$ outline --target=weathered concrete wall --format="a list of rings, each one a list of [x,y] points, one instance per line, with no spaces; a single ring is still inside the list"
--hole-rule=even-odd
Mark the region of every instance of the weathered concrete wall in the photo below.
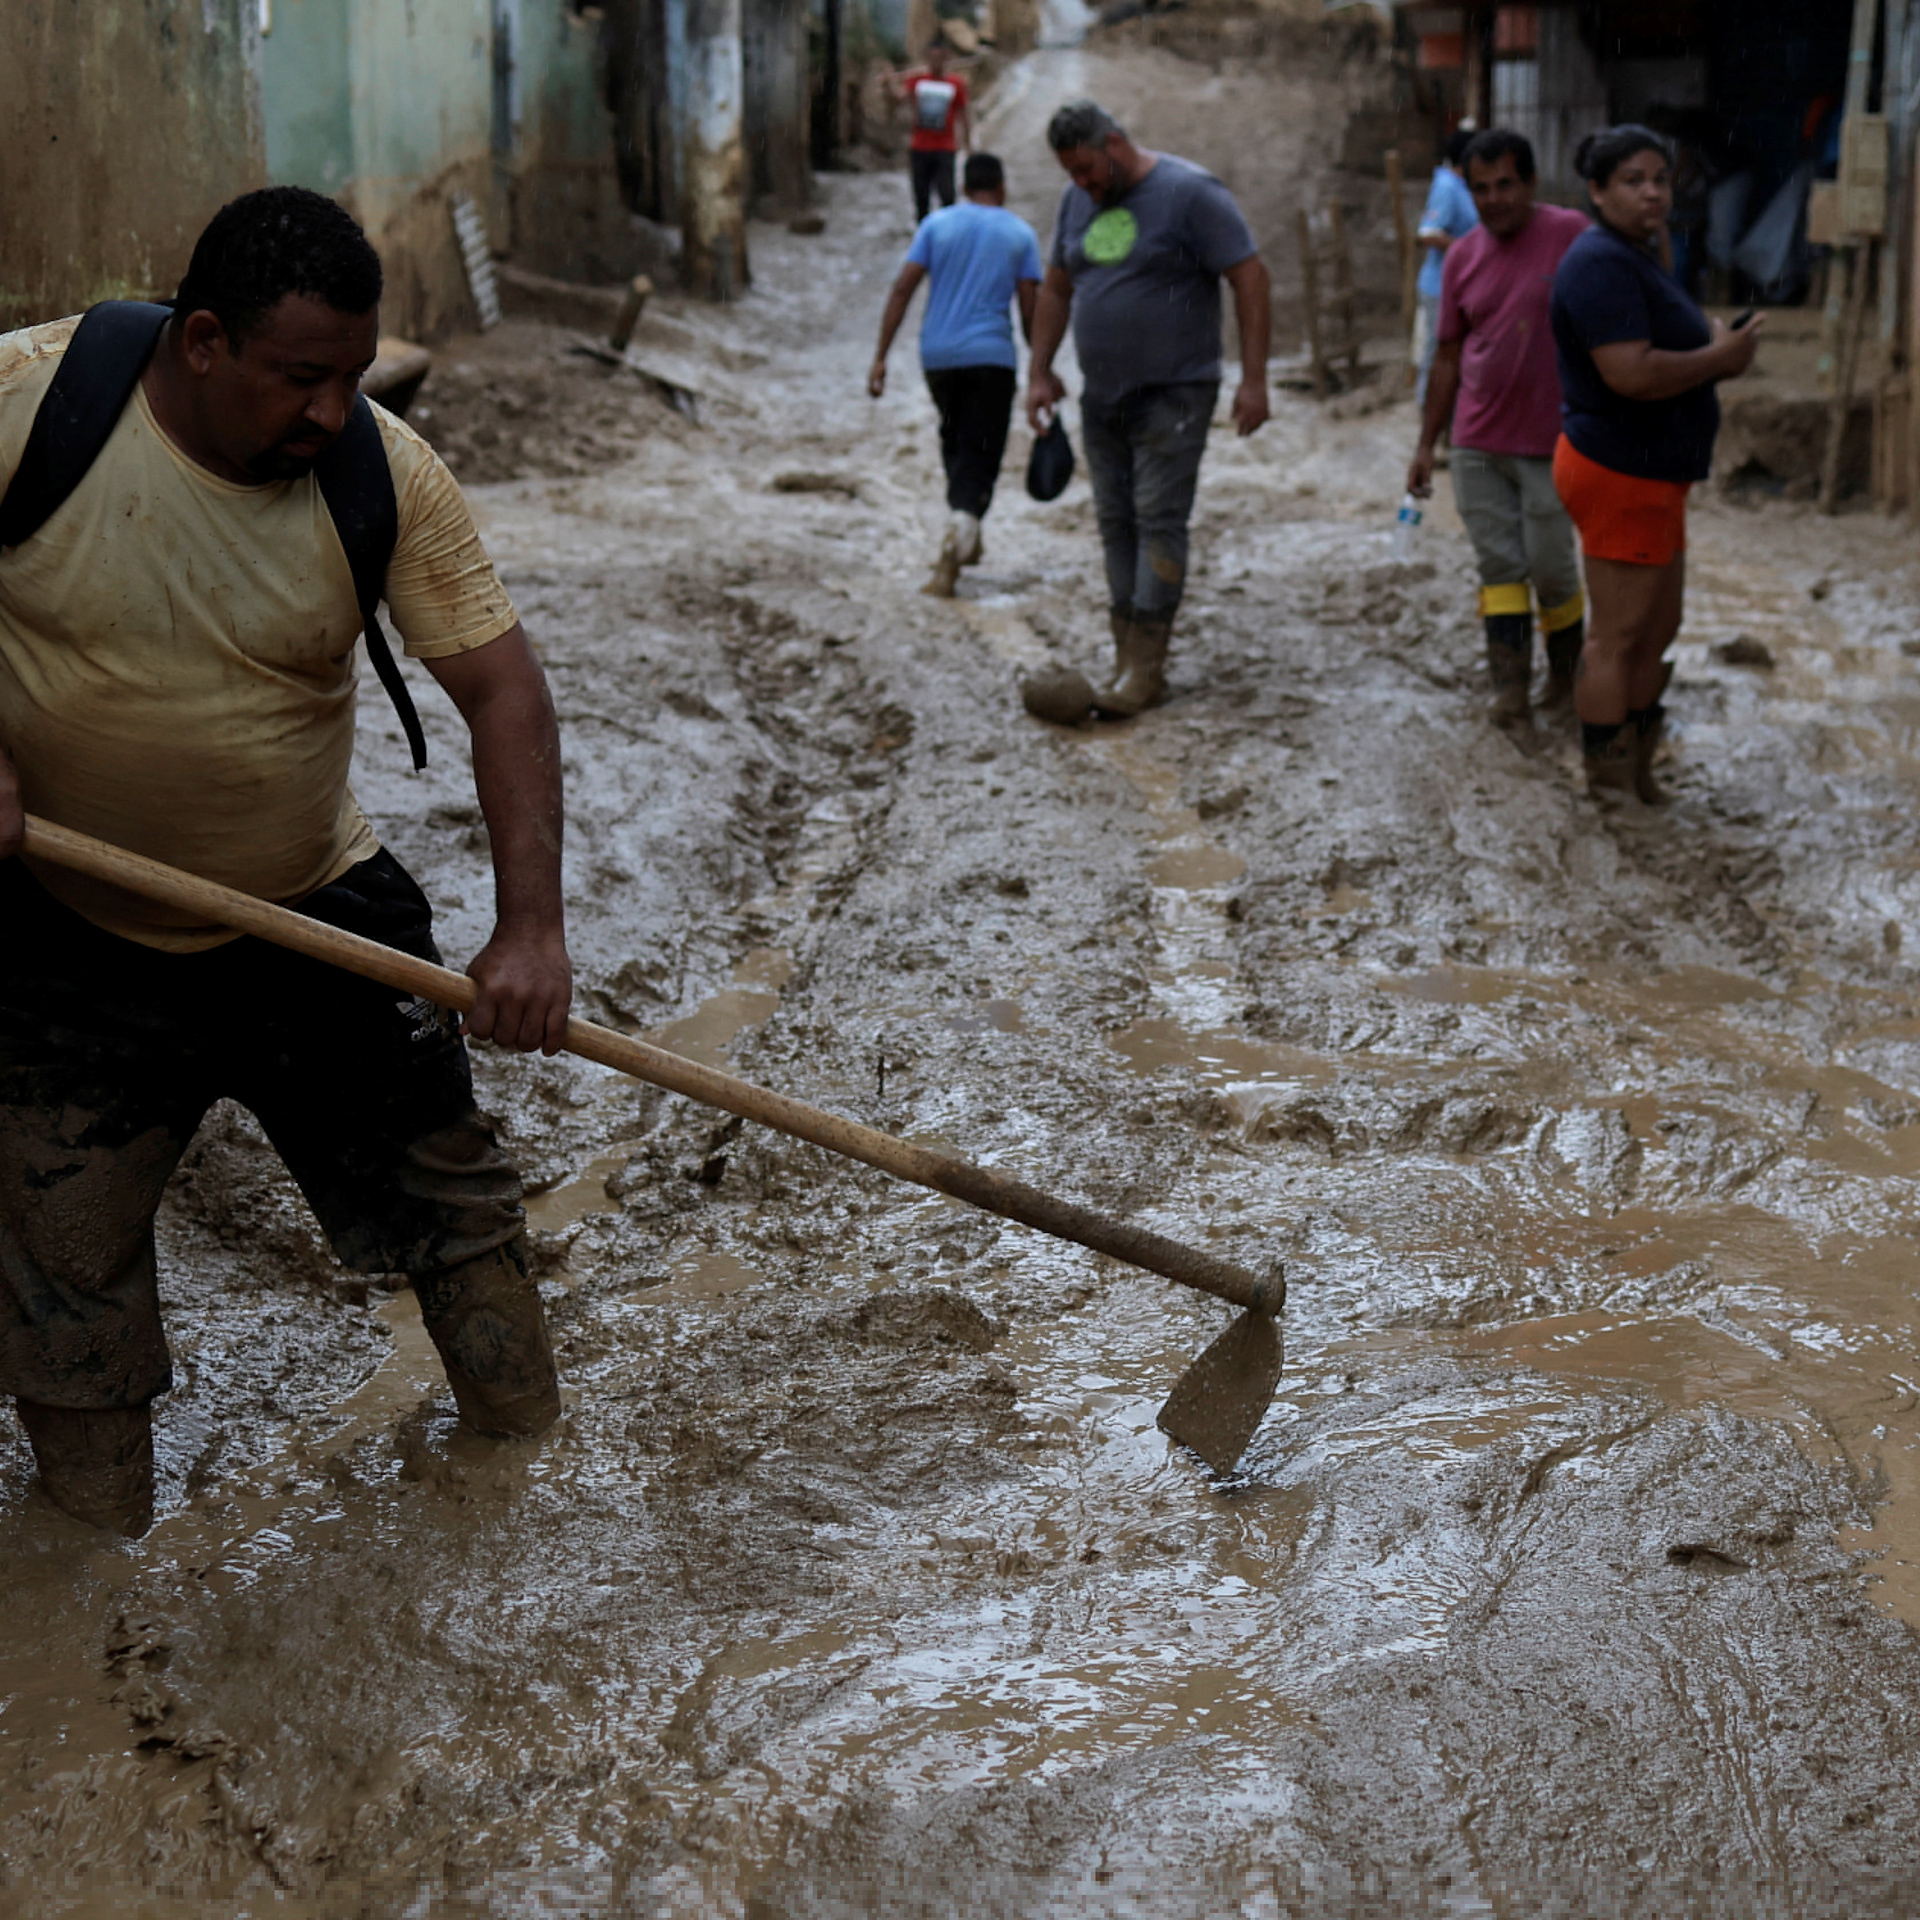
[[[474,322],[471,302],[451,227],[450,197],[464,191],[482,208],[493,243],[538,272],[604,280],[634,271],[635,242],[617,191],[609,116],[597,93],[595,24],[557,0],[278,0],[260,53],[267,156],[272,179],[309,185],[340,197],[364,223],[388,267],[385,325],[428,341]]]
[[[515,261],[543,273],[596,283],[625,278],[644,265],[619,187],[612,142],[613,120],[604,96],[602,22],[582,16],[562,0],[521,0],[518,70],[521,76],[521,110],[512,150],[504,156],[510,179],[510,243]]]
[[[750,194],[759,212],[789,211],[807,205],[812,197],[808,0],[743,0],[742,29],[745,88],[744,128]]]
[[[448,196],[463,189],[483,208],[496,235],[504,209],[493,206],[490,150],[493,29],[490,0],[409,0],[403,7],[376,0],[275,0],[272,27],[261,43],[261,87],[269,173],[273,181],[306,185],[338,197],[356,213],[381,253],[389,277],[382,322],[390,329],[428,340],[473,321],[471,302],[452,233]]]
[[[683,152],[682,258],[685,283],[706,298],[723,301],[735,298],[748,282],[744,212],[745,178],[743,134],[744,82],[740,0],[686,0],[687,87]]]
[[[9,328],[75,311],[101,298],[172,293],[204,221],[225,201],[265,181],[262,126],[254,72],[257,0],[6,0],[0,74],[0,123],[6,127],[6,155],[0,163],[0,327]]]

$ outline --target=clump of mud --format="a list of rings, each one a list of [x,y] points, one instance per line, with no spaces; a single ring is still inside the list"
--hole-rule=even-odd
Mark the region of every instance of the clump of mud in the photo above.
[[[429,440],[463,484],[580,476],[628,459],[653,435],[674,430],[678,418],[653,386],[628,371],[571,351],[568,331],[533,321],[508,321],[487,336],[457,339],[441,350],[407,419]]]

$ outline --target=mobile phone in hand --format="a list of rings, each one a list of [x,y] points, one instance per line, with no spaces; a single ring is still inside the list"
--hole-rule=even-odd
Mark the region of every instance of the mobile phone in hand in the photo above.
[[[1744,329],[1756,316],[1756,309],[1750,307],[1733,318],[1729,325],[1730,331],[1738,331]]]

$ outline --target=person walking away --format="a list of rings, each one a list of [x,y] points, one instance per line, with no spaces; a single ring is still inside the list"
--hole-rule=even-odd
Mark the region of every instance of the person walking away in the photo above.
[[[982,522],[991,505],[1007,442],[1019,364],[1008,309],[1017,302],[1023,338],[1030,340],[1041,272],[1037,237],[1026,221],[1006,210],[1005,168],[996,156],[973,152],[964,164],[964,202],[935,213],[920,226],[888,297],[867,387],[875,399],[884,394],[890,348],[921,280],[931,283],[919,343],[923,373],[938,412],[950,518],[927,593],[950,598],[962,568],[977,563],[983,552]]]
[[[1545,706],[1564,709],[1572,699],[1585,610],[1574,532],[1554,487],[1551,458],[1560,430],[1560,385],[1550,314],[1552,282],[1560,260],[1590,224],[1574,210],[1535,203],[1535,155],[1519,133],[1494,128],[1475,135],[1463,155],[1463,170],[1480,222],[1446,254],[1436,358],[1406,489],[1420,498],[1430,495],[1438,438],[1450,429],[1450,467],[1456,504],[1475,550],[1495,721],[1520,721],[1529,713],[1532,664],[1531,588],[1549,656]]]
[[[972,147],[970,101],[964,76],[950,69],[950,57],[945,41],[936,38],[928,47],[924,65],[897,77],[900,96],[907,102],[912,118],[909,163],[916,222],[925,222],[935,196],[944,208],[956,203],[956,157],[959,149]]]
[[[380,260],[346,211],[316,193],[282,186],[235,199],[204,230],[145,367],[93,463],[35,532],[11,531],[26,501],[8,498],[0,566],[0,1392],[13,1397],[53,1504],[94,1525],[138,1535],[154,1511],[151,1404],[173,1381],[156,1288],[154,1221],[164,1186],[210,1105],[227,1097],[252,1110],[292,1173],[344,1265],[409,1275],[466,1426],[490,1435],[536,1435],[561,1411],[553,1357],[524,1253],[520,1179],[477,1110],[458,1020],[424,1002],[20,855],[24,810],[424,957],[437,959],[424,895],[377,838],[349,790],[361,602],[322,482],[335,447],[363,450],[390,474],[398,526],[383,589],[395,626],[465,719],[497,883],[494,931],[469,970],[479,992],[465,1030],[519,1049],[559,1049],[572,992],[560,897],[561,779],[556,720],[541,669],[449,472],[417,434],[356,396],[379,337]],[[37,414],[83,323],[68,319],[0,336],[0,487],[37,484],[21,459]],[[70,378],[103,360],[87,345]]]
[[[1449,136],[1432,180],[1415,238],[1424,254],[1416,279],[1416,406],[1424,411],[1435,356],[1445,257],[1451,246],[1473,229],[1479,219],[1472,196],[1460,172],[1466,149],[1475,135],[1470,124],[1462,126]]]
[[[1040,432],[1066,393],[1052,363],[1071,319],[1083,380],[1083,434],[1108,582],[1116,670],[1094,699],[1095,712],[1128,718],[1166,698],[1165,661],[1186,575],[1190,510],[1221,377],[1221,280],[1233,288],[1242,374],[1231,407],[1236,430],[1249,436],[1267,420],[1270,281],[1247,224],[1227,187],[1193,162],[1139,148],[1100,105],[1083,99],[1060,108],[1048,127],[1048,141],[1067,175],[1034,324],[1027,402],[1029,421]]]
[[[1734,330],[1708,319],[1659,264],[1671,199],[1671,158],[1663,138],[1644,126],[1624,125],[1587,137],[1575,158],[1595,215],[1593,226],[1568,250],[1555,276],[1551,312],[1563,392],[1563,431],[1553,456],[1555,486],[1581,536],[1591,609],[1575,694],[1590,790],[1634,794],[1650,805],[1665,798],[1651,772],[1664,715],[1662,696],[1672,672],[1663,655],[1681,626],[1684,596],[1686,498],[1692,484],[1707,477],[1720,418],[1715,383],[1744,373],[1752,363],[1763,319]]]

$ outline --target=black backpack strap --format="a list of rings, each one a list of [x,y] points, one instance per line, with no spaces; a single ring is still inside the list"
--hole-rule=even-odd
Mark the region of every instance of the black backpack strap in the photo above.
[[[315,475],[347,557],[364,623],[364,636],[369,657],[398,714],[417,772],[426,766],[426,746],[419,716],[376,613],[398,535],[398,509],[389,460],[370,402],[363,396],[357,398],[344,430],[316,462]]]
[[[80,483],[111,435],[153,353],[171,308],[148,302],[110,301],[96,304],[82,316],[34,418],[22,456],[0,505],[0,548],[16,547],[37,532]]]

